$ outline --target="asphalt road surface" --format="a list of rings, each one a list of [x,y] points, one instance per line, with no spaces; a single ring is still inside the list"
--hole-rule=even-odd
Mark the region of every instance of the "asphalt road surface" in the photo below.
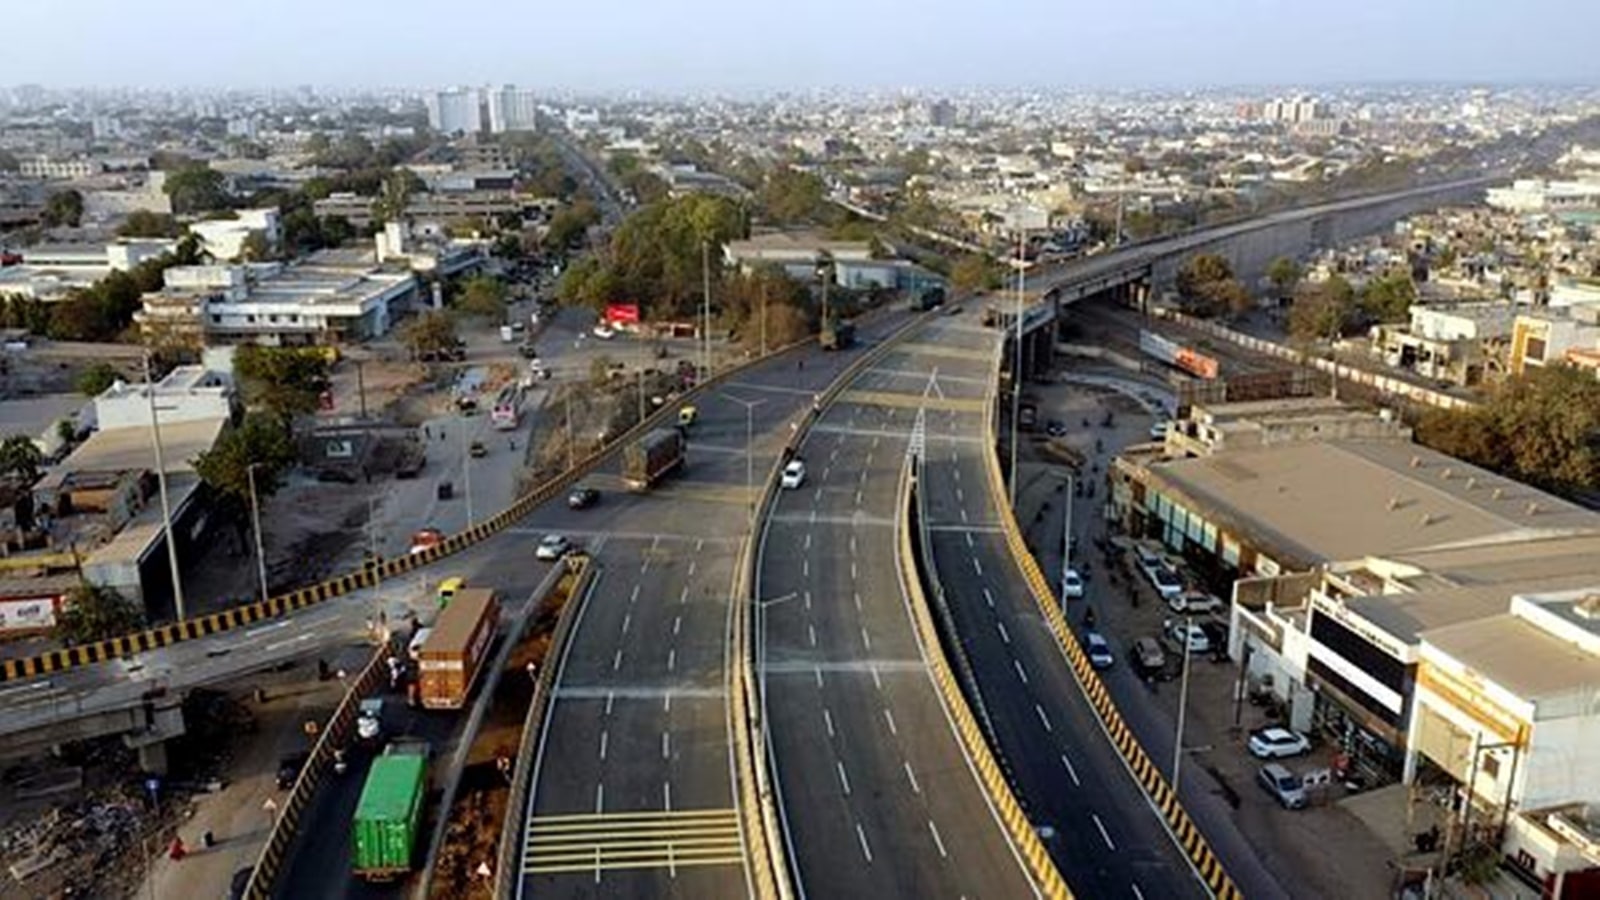
[[[910,408],[929,386],[933,368],[912,352],[897,348],[857,380],[812,430],[802,450],[809,471],[802,487],[782,492],[765,527],[759,575],[758,655],[770,749],[790,861],[803,897],[1025,897],[1035,890],[981,788],[937,694],[913,628],[895,558],[893,520],[897,486],[914,417]],[[928,441],[977,440],[930,421]]]

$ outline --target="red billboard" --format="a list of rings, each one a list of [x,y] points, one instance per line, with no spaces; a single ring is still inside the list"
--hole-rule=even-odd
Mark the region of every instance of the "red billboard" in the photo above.
[[[604,317],[607,322],[614,325],[625,324],[637,324],[640,320],[639,308],[637,304],[625,304],[613,303],[606,306]]]

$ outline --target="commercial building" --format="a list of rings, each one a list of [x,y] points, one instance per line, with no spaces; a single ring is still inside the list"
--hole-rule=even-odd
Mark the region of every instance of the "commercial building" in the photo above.
[[[806,284],[816,283],[818,266],[830,260],[834,285],[852,290],[887,289],[913,290],[939,282],[938,277],[906,260],[874,258],[871,245],[867,242],[825,240],[807,233],[775,232],[728,243],[724,248],[724,260],[727,265],[748,273],[764,265],[777,265],[789,277]]]
[[[1546,213],[1600,210],[1600,181],[1552,181],[1540,179],[1518,179],[1509,187],[1489,188],[1485,201],[1492,207],[1518,213]]]
[[[425,98],[430,128],[447,135],[464,134],[476,134],[483,129],[482,109],[478,90],[465,88],[430,93]]]
[[[417,194],[411,197],[406,209],[406,217],[415,221],[457,224],[495,220],[504,215],[515,215],[525,218],[537,218],[547,215],[554,201],[522,195],[506,191],[480,191],[479,190]],[[338,216],[346,218],[354,225],[365,226],[373,222],[375,198],[340,192],[314,202],[314,210],[318,216]]]
[[[1488,374],[1504,365],[1518,307],[1503,301],[1480,302],[1439,304],[1415,304],[1410,307],[1410,322],[1406,325],[1382,325],[1373,327],[1372,349],[1388,366],[1406,369],[1428,378],[1470,387],[1483,382]]]
[[[1563,363],[1594,369],[1596,356],[1600,356],[1600,304],[1586,304],[1555,308],[1525,308],[1514,320],[1509,351],[1508,370],[1514,374],[1520,374],[1532,367]]]
[[[56,159],[43,155],[20,159],[18,171],[22,177],[52,180],[70,180],[90,177],[105,171],[105,166],[100,161],[80,158],[66,159]]]
[[[13,294],[33,299],[48,300],[61,299],[74,289],[87,287],[114,271],[129,271],[146,261],[173,251],[176,241],[149,239],[120,239],[109,244],[46,244],[21,249],[21,264],[0,268],[0,295]]]
[[[497,134],[512,131],[534,131],[537,125],[538,106],[536,97],[531,91],[521,90],[510,84],[487,91],[487,101],[490,131]]]

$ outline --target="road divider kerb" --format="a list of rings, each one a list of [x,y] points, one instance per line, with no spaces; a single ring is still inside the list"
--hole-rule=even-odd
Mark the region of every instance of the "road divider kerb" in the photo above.
[[[267,900],[273,896],[307,807],[334,767],[334,751],[347,745],[350,732],[359,711],[359,702],[379,690],[386,675],[384,660],[396,651],[396,643],[392,640],[377,646],[371,658],[351,684],[328,721],[321,726],[316,741],[293,786],[276,811],[271,832],[253,868],[243,896],[247,900]],[[335,830],[343,838],[344,830],[341,824]]]
[[[998,457],[998,385],[993,383],[987,397],[985,421],[985,467],[1008,547],[1039,610],[1068,661],[1070,668],[1106,733],[1126,765],[1207,889],[1220,900],[1241,900],[1242,895],[1160,771],[1125,722],[1105,686],[1075,638],[1051,586],[1026,543],[1008,499],[1008,493]],[[998,380],[998,364],[994,376]]]
[[[910,596],[913,619],[938,693],[957,725],[956,729],[970,759],[974,762],[982,786],[1030,874],[1041,896],[1061,900],[1073,896],[1017,799],[959,685],[943,649],[917,562],[919,555],[911,522],[915,492],[921,490],[910,459],[902,469],[895,522],[898,564],[902,580]]]

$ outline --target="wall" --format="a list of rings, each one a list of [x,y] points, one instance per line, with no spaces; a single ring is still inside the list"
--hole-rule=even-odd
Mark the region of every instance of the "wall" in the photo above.
[[[1535,721],[1529,751],[1519,768],[1517,806],[1522,809],[1572,802],[1600,803],[1600,741],[1600,714]],[[1484,791],[1484,784],[1480,783],[1479,790]]]

